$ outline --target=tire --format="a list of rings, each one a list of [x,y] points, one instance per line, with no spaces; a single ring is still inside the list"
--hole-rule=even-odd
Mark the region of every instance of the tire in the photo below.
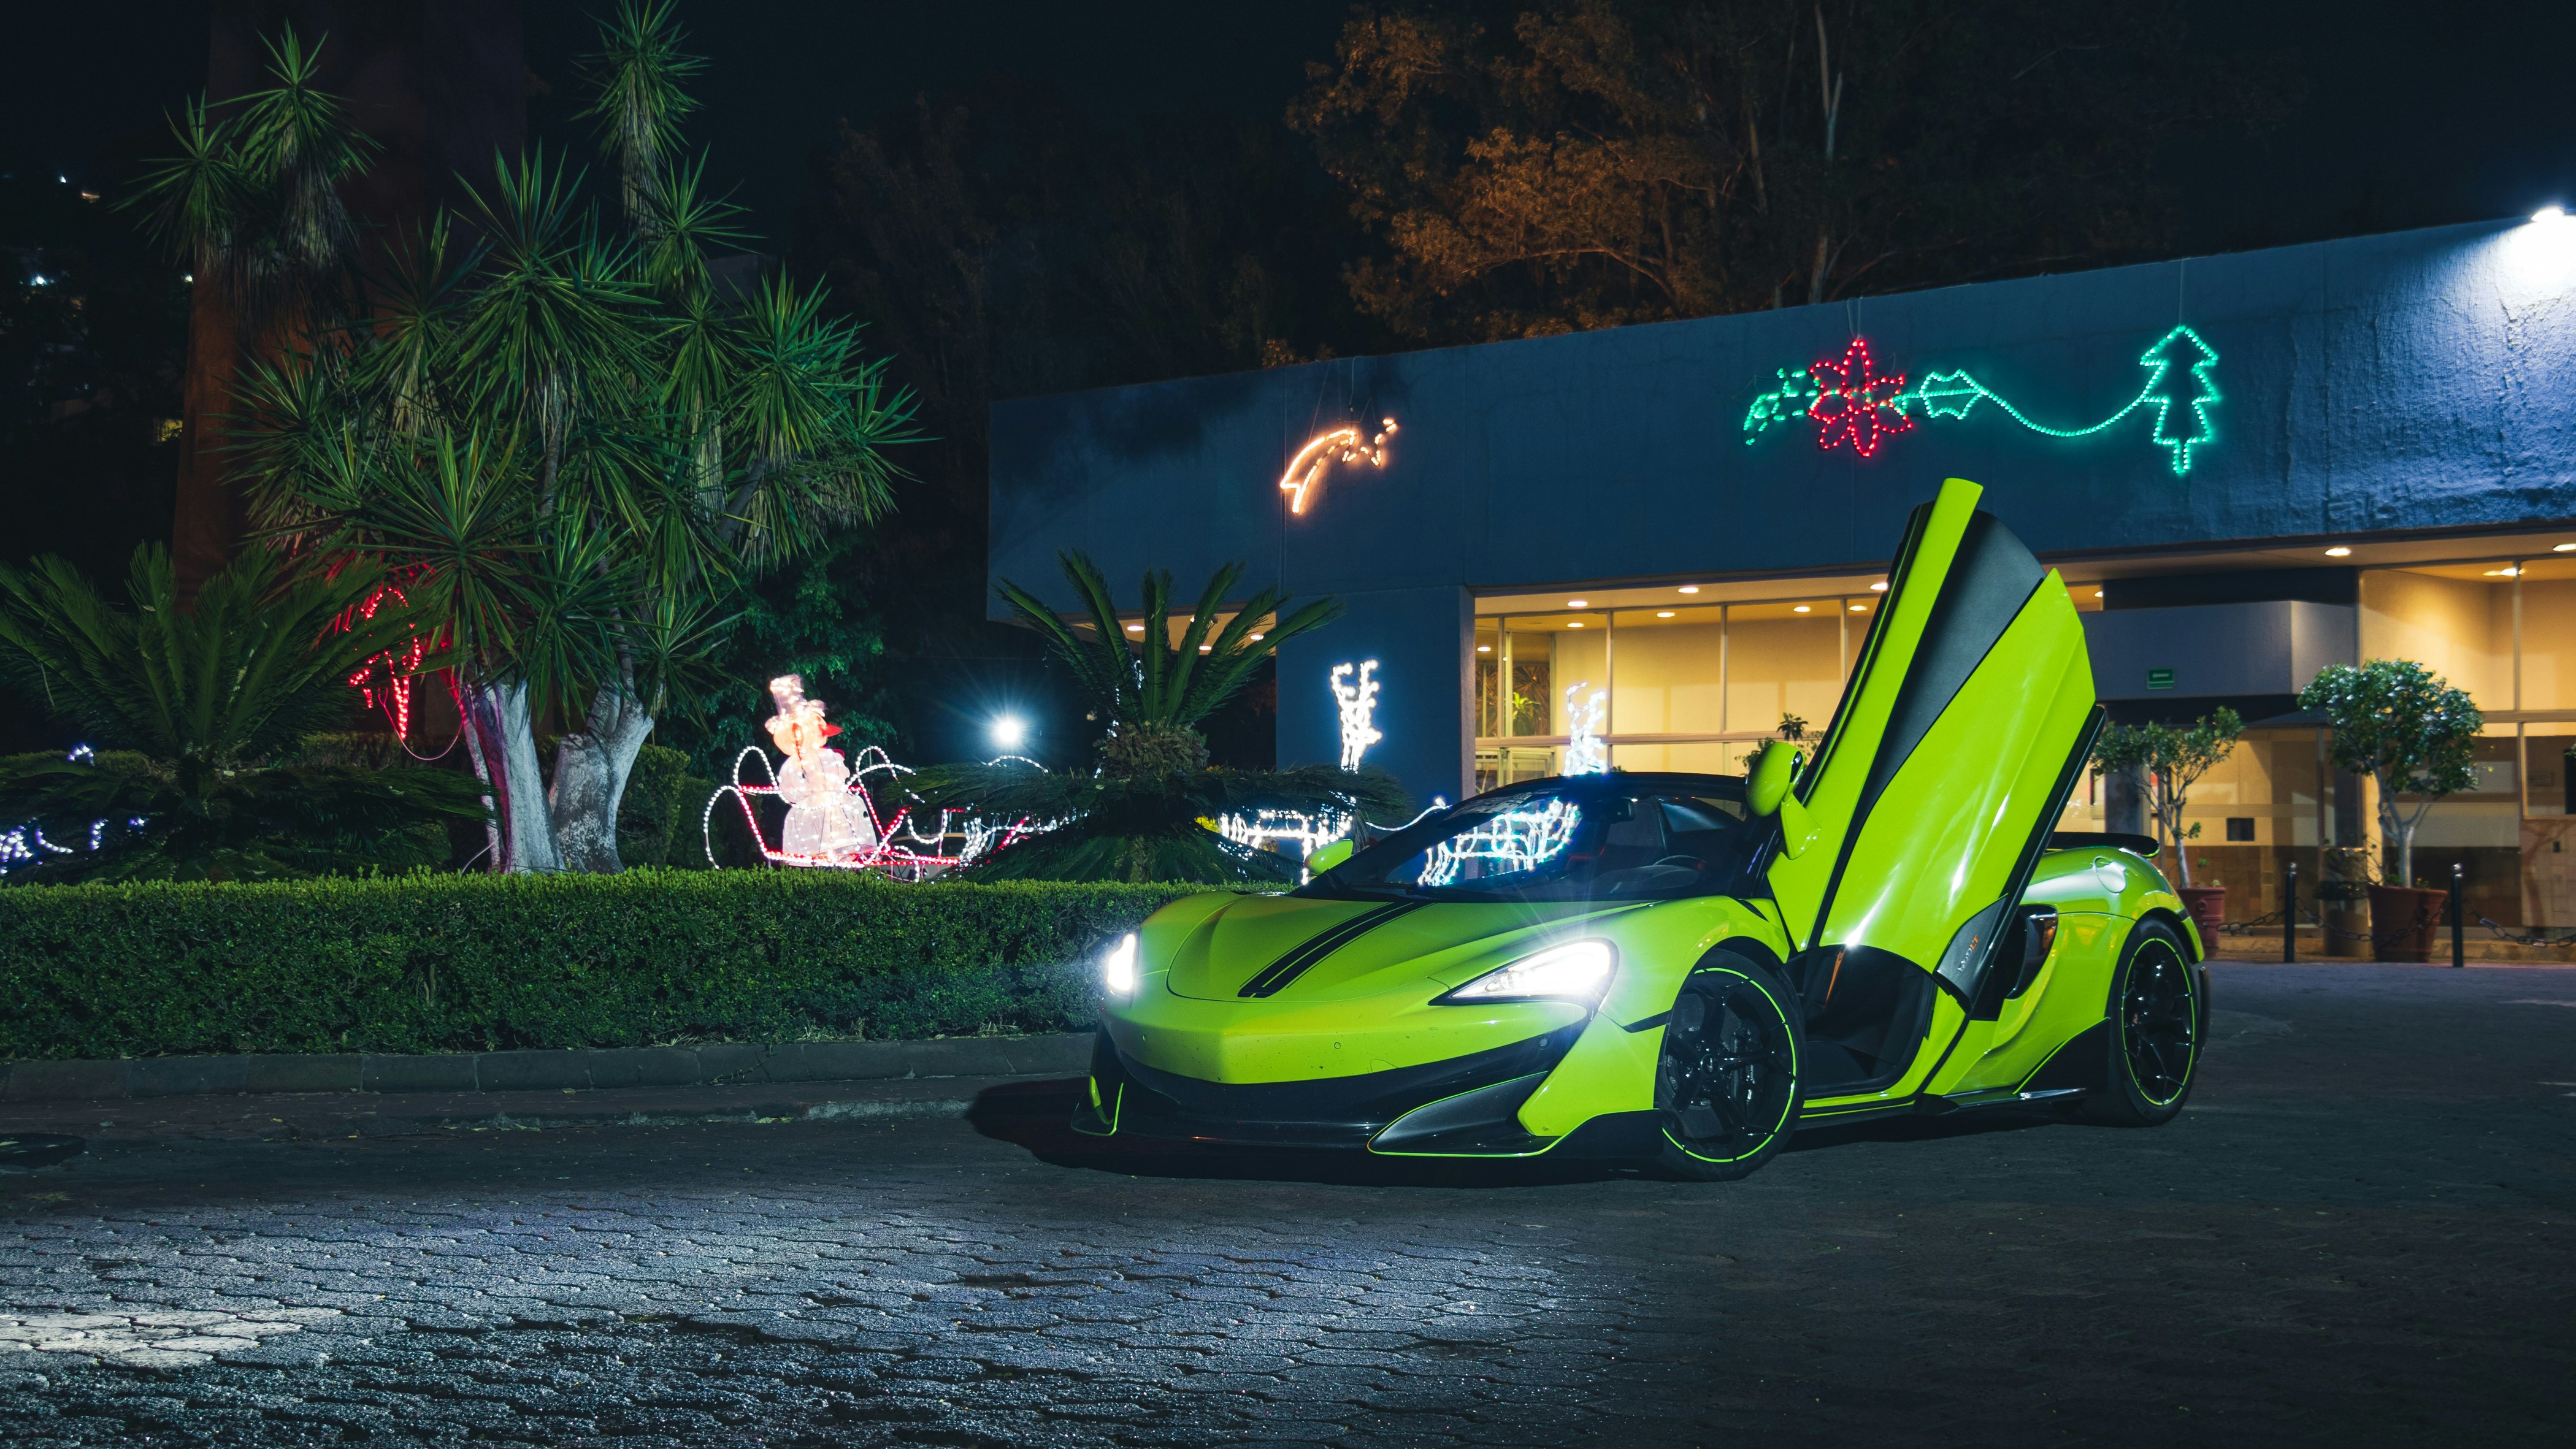
[[[2109,1006],[2109,1057],[2106,1084],[2084,1100],[2084,1116],[2109,1125],[2147,1127],[2163,1125],[2179,1114],[2190,1094],[2205,1033],[2205,979],[2193,966],[2188,948],[2172,927],[2158,920],[2141,923],[2132,933],[2113,978]]]
[[[1669,1175],[1699,1182],[1743,1179],[1768,1161],[1794,1131],[1803,1101],[1805,1045],[1801,1015],[1789,1006],[1795,999],[1774,972],[1742,956],[1714,952],[1685,980],[1664,1031],[1654,1088],[1660,1140],[1655,1165]]]

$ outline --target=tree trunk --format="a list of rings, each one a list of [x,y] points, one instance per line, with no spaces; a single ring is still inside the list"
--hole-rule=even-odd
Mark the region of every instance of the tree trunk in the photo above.
[[[631,768],[655,723],[640,703],[622,690],[603,685],[597,692],[587,717],[588,730],[561,738],[549,804],[550,823],[566,870],[613,874],[623,869],[617,846],[616,821]]]
[[[2415,884],[2411,858],[2412,839],[2416,822],[2407,819],[2396,805],[2397,792],[2390,780],[2379,778],[2377,795],[2384,839],[2394,845],[2396,860],[2396,879],[2390,884],[2410,888]]]
[[[476,713],[457,674],[451,672],[451,690],[458,710],[459,730],[475,775],[486,786],[482,801],[485,813],[487,871],[498,872],[504,870],[506,857],[492,763],[484,746],[484,733],[478,726]]]
[[[2106,832],[2144,835],[2149,831],[2148,807],[2149,791],[2142,770],[2135,766],[2105,772],[2103,776],[2103,792]]]
[[[554,873],[563,868],[546,807],[544,782],[535,743],[532,717],[525,682],[475,685],[471,688],[476,711],[492,724],[498,740],[498,779],[506,869],[512,873]]]

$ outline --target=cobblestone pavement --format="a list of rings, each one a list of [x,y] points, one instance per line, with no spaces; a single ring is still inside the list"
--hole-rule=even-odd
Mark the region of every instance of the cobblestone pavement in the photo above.
[[[2571,1236],[2576,1226],[2576,971],[2221,966],[2217,1038],[2192,1109],[2157,1132],[1962,1117],[1815,1134],[1742,1185],[1185,1154],[1101,1155],[1057,1130],[1068,1089],[1021,1085],[988,1092],[974,1120],[610,1126],[297,1142],[107,1141],[67,1165],[0,1178],[0,1424],[18,1445],[464,1441],[649,1444],[1721,1443],[2567,1443],[2576,1432]]]

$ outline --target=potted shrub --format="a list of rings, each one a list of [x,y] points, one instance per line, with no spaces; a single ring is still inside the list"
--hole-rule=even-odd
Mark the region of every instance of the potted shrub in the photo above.
[[[2411,842],[2433,802],[2474,785],[2473,743],[2484,721],[2471,697],[2412,660],[2373,660],[2359,666],[2335,665],[2321,671],[2300,695],[2301,707],[2323,715],[2332,730],[2331,756],[2339,767],[2376,780],[2382,836],[2393,855],[2395,884],[2371,884],[2371,927],[2375,960],[2420,961],[2428,959],[2447,893],[2415,886]],[[2418,796],[2411,813],[2400,809],[2401,792]]]
[[[2177,887],[2207,948],[2213,948],[2224,915],[2225,889],[2221,884],[2195,884],[2185,842],[2201,834],[2197,822],[2186,829],[2182,820],[2191,787],[2230,753],[2244,730],[2240,715],[2222,706],[2185,729],[2158,723],[2105,727],[2096,741],[2093,763],[2107,774],[2134,772],[2146,782],[2145,805],[2159,842],[2173,848],[2180,879]]]

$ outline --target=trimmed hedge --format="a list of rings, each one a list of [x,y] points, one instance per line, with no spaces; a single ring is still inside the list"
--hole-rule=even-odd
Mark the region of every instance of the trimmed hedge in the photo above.
[[[411,1052],[1057,1031],[1088,1024],[1096,1001],[1091,962],[1106,941],[1197,886],[1035,882],[904,885],[822,871],[629,872],[615,876],[419,876],[238,885],[148,884],[0,888],[0,1058],[96,1058],[235,1052]]]

